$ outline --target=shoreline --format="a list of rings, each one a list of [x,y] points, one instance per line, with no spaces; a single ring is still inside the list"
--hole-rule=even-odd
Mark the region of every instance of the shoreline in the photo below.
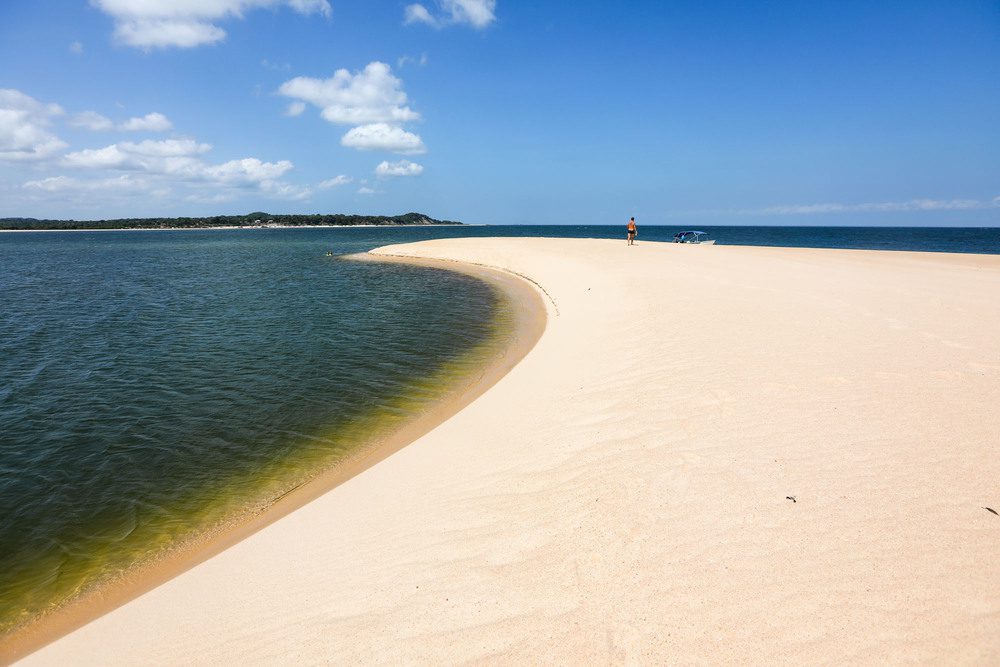
[[[100,228],[66,229],[0,229],[0,233],[39,233],[62,232],[108,232],[131,231],[157,232],[170,231],[203,231],[226,230],[245,230],[250,231],[284,229],[331,229],[364,228],[370,229],[379,228],[429,228],[478,226],[476,225],[461,223],[463,224],[446,224],[424,225],[416,224],[378,225],[289,225],[252,227],[248,226],[179,227],[139,228]]]
[[[387,433],[380,433],[311,479],[276,498],[263,510],[239,517],[231,524],[193,536],[147,563],[138,563],[121,578],[99,584],[64,605],[17,627],[6,636],[0,636],[0,664],[7,664],[22,659],[47,645],[210,559],[295,511],[399,451],[453,416],[493,386],[533,348],[546,326],[546,308],[532,286],[511,274],[487,267],[457,266],[450,262],[362,253],[341,257],[346,261],[398,263],[463,273],[488,283],[511,310],[512,320],[483,367],[456,379],[428,409]],[[171,230],[123,230],[128,231],[175,231]],[[71,230],[76,231],[113,231],[109,230]]]
[[[730,662],[820,663],[949,662],[984,664],[1000,661],[1000,585],[990,568],[1000,528],[1000,461],[994,453],[1000,399],[1000,256],[728,246],[694,247],[662,243],[532,238],[453,238],[382,247],[372,254],[428,258],[450,263],[490,266],[532,280],[550,318],[532,351],[476,400],[397,453],[215,557],[29,657],[25,664],[187,663],[617,663]]]

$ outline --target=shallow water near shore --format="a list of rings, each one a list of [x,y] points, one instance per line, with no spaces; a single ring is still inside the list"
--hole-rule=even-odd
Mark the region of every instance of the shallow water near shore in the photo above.
[[[0,244],[2,259],[0,341],[0,634],[193,538],[260,510],[376,436],[393,430],[437,401],[453,383],[474,374],[502,344],[506,311],[493,287],[467,276],[435,269],[349,261],[325,255],[360,251],[378,243],[311,231],[258,234],[247,232],[171,234],[99,233],[31,236]]]

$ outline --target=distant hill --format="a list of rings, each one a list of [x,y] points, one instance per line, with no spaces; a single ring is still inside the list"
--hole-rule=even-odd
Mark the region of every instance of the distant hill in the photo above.
[[[271,214],[263,212],[254,212],[244,215],[199,217],[159,218],[136,218],[82,221],[74,220],[42,220],[31,218],[0,218],[0,230],[69,230],[92,229],[169,229],[234,227],[245,228],[307,226],[347,226],[370,225],[384,226],[397,225],[454,225],[463,223],[435,219],[420,213],[412,212],[395,216],[368,216],[344,214]]]

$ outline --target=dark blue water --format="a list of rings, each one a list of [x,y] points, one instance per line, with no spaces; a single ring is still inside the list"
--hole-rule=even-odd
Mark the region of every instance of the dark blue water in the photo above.
[[[482,362],[473,352],[494,345],[504,310],[502,300],[485,284],[453,273],[402,266],[351,262],[324,256],[365,251],[379,245],[454,236],[548,236],[625,239],[622,226],[527,226],[27,233],[0,234],[0,632],[102,581],[252,507],[260,507],[343,456],[372,429],[416,413],[439,395],[443,383]],[[706,231],[720,244],[983,253],[1000,253],[1000,229],[692,227]],[[655,227],[639,223],[639,241],[667,241],[687,226]]]
[[[735,245],[858,249],[987,254],[1000,254],[1000,228],[848,227],[706,226],[701,225],[647,226],[639,222],[639,240],[669,242],[677,232],[692,229],[707,232],[718,244]],[[479,237],[502,236],[525,237],[606,238],[625,240],[625,222],[618,226],[562,225],[530,225],[392,228],[326,230],[349,238],[358,250],[385,244],[449,237]],[[238,233],[290,233],[311,234],[324,232],[320,230],[263,230]]]
[[[639,241],[670,241],[677,232],[687,230],[706,231],[718,244],[737,245],[857,249],[990,254],[1000,254],[1000,228],[854,227],[701,226],[696,224],[673,226],[647,226],[638,221]],[[618,226],[488,226],[463,228],[461,232],[447,231],[447,235],[503,236],[554,236],[576,238],[625,238],[625,222]]]

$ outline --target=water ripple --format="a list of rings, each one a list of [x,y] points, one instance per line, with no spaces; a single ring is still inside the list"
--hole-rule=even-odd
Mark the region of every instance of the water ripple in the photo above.
[[[411,415],[436,394],[424,384],[494,333],[491,318],[497,303],[492,290],[478,281],[442,271],[329,260],[324,251],[356,252],[360,242],[333,235],[260,235],[245,232],[213,235],[74,234],[7,236],[0,245],[0,494],[0,631],[165,548],[245,507],[282,493],[334,459],[364,435],[368,418],[397,419]]]

